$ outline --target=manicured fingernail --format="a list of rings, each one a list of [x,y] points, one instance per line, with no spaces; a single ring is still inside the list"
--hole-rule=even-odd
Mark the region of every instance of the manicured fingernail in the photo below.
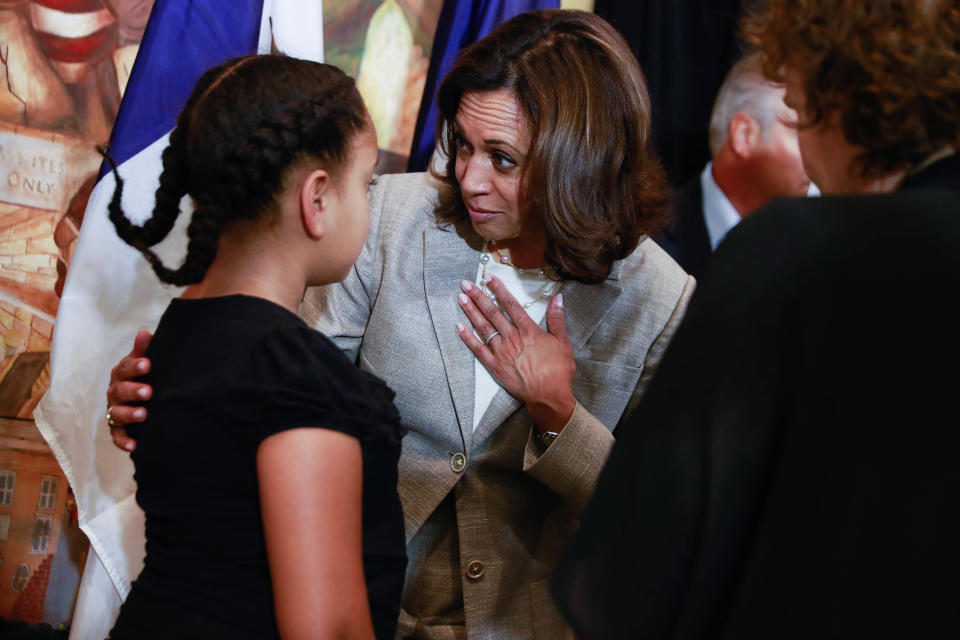
[[[144,419],[146,416],[146,410],[142,408],[137,408],[133,413],[134,418],[139,419]]]
[[[136,370],[141,373],[142,373],[146,372],[147,368],[147,363],[144,361],[139,361],[136,366]]]
[[[461,283],[461,287],[464,291],[468,291],[472,290],[473,286],[474,286],[472,282],[468,280],[463,280]]]
[[[461,293],[460,295],[459,293],[458,299],[461,304],[467,304],[469,300],[469,299],[465,294]]]
[[[562,309],[563,307],[563,298],[562,293],[558,293],[555,297],[557,307]]]
[[[149,392],[147,388],[141,388],[137,390],[137,396],[142,399],[147,399],[149,395]]]
[[[132,452],[134,447],[132,443],[128,442],[123,445],[123,449],[129,452]]]
[[[465,326],[461,323],[457,322],[456,325],[457,331],[461,333],[465,330]]]

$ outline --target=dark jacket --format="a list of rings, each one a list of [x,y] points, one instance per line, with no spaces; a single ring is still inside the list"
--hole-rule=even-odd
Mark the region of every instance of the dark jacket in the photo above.
[[[653,238],[682,268],[699,281],[703,276],[712,253],[710,241],[704,218],[701,181],[699,172],[681,186],[675,193],[672,205],[673,219],[669,228],[661,234]]]
[[[581,638],[759,639],[842,638],[960,638],[960,517],[956,514],[960,486],[960,309],[955,299],[960,289],[960,156],[954,155],[912,176],[896,194],[777,200],[733,229],[711,259],[710,273],[699,288],[644,400],[622,430],[576,539],[552,583],[560,606]]]

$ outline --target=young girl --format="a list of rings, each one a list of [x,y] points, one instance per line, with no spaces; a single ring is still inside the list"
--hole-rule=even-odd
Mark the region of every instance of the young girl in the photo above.
[[[112,632],[111,638],[190,637],[393,638],[405,568],[403,520],[396,488],[401,429],[391,392],[381,380],[356,368],[326,337],[308,328],[295,313],[306,286],[339,281],[349,272],[364,243],[370,222],[366,192],[377,157],[376,134],[353,80],[334,67],[280,56],[253,56],[230,61],[202,75],[170,135],[153,216],[140,227],[129,223],[120,207],[122,184],[118,178],[109,216],[121,237],[144,254],[162,282],[190,286],[165,311],[148,350],[153,365],[146,379],[155,389],[148,421],[134,428],[137,501],[146,513],[146,560]],[[196,205],[188,230],[188,254],[182,266],[171,270],[149,249],[169,233],[186,193]]]

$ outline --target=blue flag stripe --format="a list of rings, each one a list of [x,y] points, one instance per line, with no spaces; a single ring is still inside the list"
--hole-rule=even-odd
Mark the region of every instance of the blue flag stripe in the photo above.
[[[110,153],[118,164],[128,160],[172,129],[177,117],[195,83],[206,70],[234,57],[256,53],[263,5],[262,0],[231,2],[219,0],[156,0],[111,134]],[[106,164],[101,167],[100,178],[106,172]]]

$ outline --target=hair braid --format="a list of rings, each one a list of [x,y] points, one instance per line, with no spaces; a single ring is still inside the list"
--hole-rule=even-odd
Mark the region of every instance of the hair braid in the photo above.
[[[124,216],[120,203],[123,186],[120,177],[109,207],[110,217],[122,239],[141,251],[162,281],[183,286],[200,281],[216,257],[221,232],[233,220],[258,220],[271,215],[288,168],[305,160],[320,162],[334,176],[347,160],[352,137],[367,128],[366,110],[353,80],[336,67],[282,56],[250,56],[229,61],[203,74],[188,100],[163,155],[163,167],[153,216],[138,228]],[[180,200],[189,193],[197,204],[187,230],[188,248],[183,264],[175,269],[168,268],[150,248],[168,234],[178,216]]]
[[[118,173],[116,164],[109,155],[104,154],[112,168],[117,184],[114,194],[108,207],[110,218],[122,239],[139,248],[153,246],[165,238],[173,226],[180,212],[180,201],[188,191],[188,181],[186,155],[186,146],[190,130],[189,126],[193,110],[198,100],[204,96],[208,87],[221,75],[228,63],[205,72],[194,89],[177,119],[177,123],[170,135],[169,143],[162,153],[162,170],[155,196],[156,202],[152,216],[139,227],[128,220],[122,211],[121,202],[123,183]]]
[[[144,253],[158,277],[164,282],[178,286],[183,286],[199,282],[203,277],[216,256],[220,233],[226,218],[226,209],[213,204],[197,208],[187,229],[188,243],[187,256],[181,266],[175,270],[168,268],[151,250]]]
[[[352,127],[344,127],[343,123],[356,116],[351,112],[350,94],[356,91],[352,80],[345,75],[341,82],[335,84],[322,94],[298,101],[270,114],[255,125],[244,146],[231,159],[230,164],[236,168],[238,175],[226,177],[226,185],[236,186],[245,182],[234,182],[238,178],[245,178],[246,184],[261,183],[260,197],[269,198],[279,188],[284,168],[304,155],[313,156],[325,163],[334,175],[347,158],[350,134],[363,127],[363,117],[355,121]],[[240,194],[224,194],[230,201],[235,196],[250,198],[249,188],[244,188]]]

